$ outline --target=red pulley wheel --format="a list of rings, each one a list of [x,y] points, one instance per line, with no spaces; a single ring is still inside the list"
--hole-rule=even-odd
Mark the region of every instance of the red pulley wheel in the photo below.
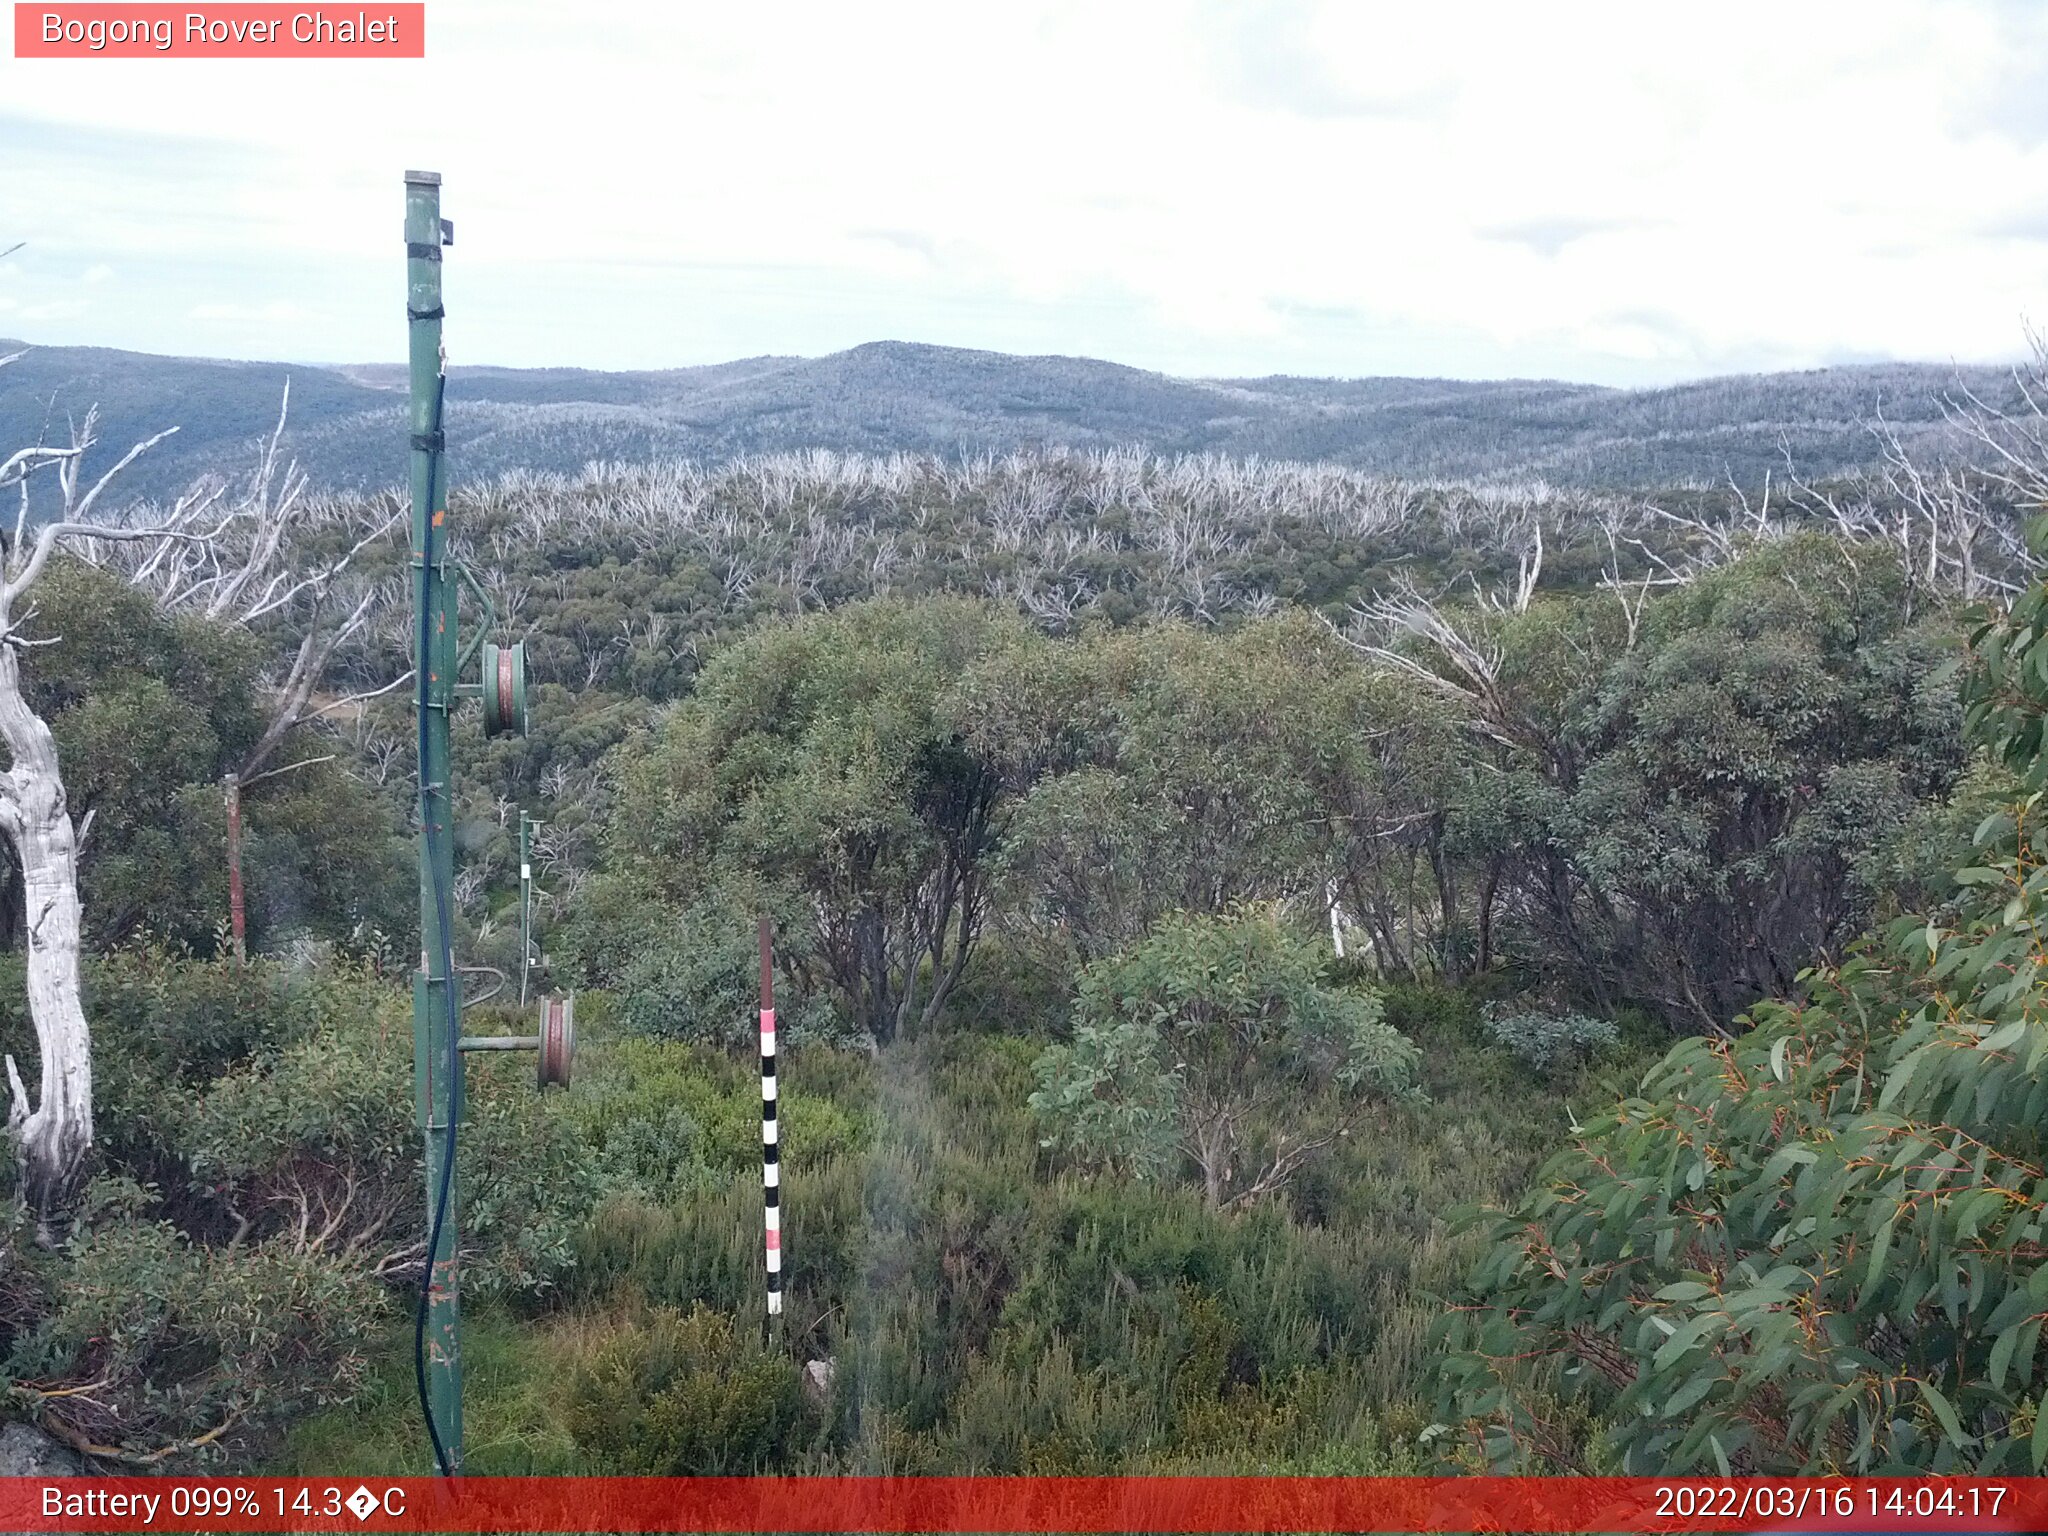
[[[504,646],[487,641],[482,647],[480,687],[485,733],[491,736],[525,734],[527,723],[526,683],[523,643]]]
[[[575,1046],[573,996],[544,998],[541,1005],[538,1057],[538,1083],[541,1088],[551,1085],[568,1087]]]

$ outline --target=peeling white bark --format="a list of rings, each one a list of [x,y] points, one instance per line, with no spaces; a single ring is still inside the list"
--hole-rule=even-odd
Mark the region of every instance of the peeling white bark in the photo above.
[[[0,779],[0,825],[18,853],[25,892],[27,1001],[36,1032],[40,1071],[39,1093],[32,1103],[12,1055],[5,1060],[10,1094],[8,1129],[15,1144],[22,1196],[34,1220],[37,1244],[48,1247],[61,1243],[88,1171],[93,1136],[91,1046],[81,999],[80,966],[81,925],[75,829],[68,812],[54,739],[47,724],[29,708],[22,694],[18,647],[0,640],[0,736],[12,764]],[[0,612],[0,635],[5,633],[5,614]]]
[[[0,488],[19,484],[21,505],[10,538],[0,545],[0,742],[9,760],[0,777],[0,831],[15,848],[23,878],[27,1002],[37,1041],[39,1082],[33,1099],[12,1055],[3,1061],[8,1084],[7,1129],[17,1161],[20,1197],[33,1218],[35,1242],[53,1248],[64,1240],[90,1171],[93,1130],[91,1040],[82,1004],[80,964],[82,924],[78,882],[79,830],[70,818],[54,735],[24,697],[20,664],[29,642],[18,630],[26,614],[22,602],[60,543],[90,539],[124,545],[150,539],[160,546],[209,541],[214,535],[181,525],[159,528],[111,527],[86,520],[96,501],[122,469],[167,433],[140,442],[86,490],[79,477],[98,421],[95,409],[63,450],[42,446],[15,454],[0,465]],[[57,518],[30,532],[26,480],[40,469],[55,469],[61,504]]]

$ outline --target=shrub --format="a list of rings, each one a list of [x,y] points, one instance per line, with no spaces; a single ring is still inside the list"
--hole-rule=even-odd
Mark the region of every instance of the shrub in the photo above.
[[[1073,1042],[1047,1050],[1038,1063],[1039,1088],[1029,1102],[1048,1128],[1048,1143],[1144,1174],[1173,1174],[1192,1164],[1213,1205],[1236,1204],[1280,1189],[1348,1132],[1372,1094],[1411,1095],[1419,1057],[1413,1045],[1385,1023],[1377,995],[1324,985],[1319,954],[1261,914],[1224,919],[1176,915],[1124,955],[1092,965],[1082,974]]]
[[[102,959],[90,968],[104,1174],[71,1251],[44,1259],[46,1282],[5,1320],[25,1405],[47,1422],[126,1455],[186,1457],[205,1447],[242,1446],[274,1425],[292,1401],[340,1401],[357,1387],[371,1325],[396,1302],[388,1288],[417,1280],[426,1232],[419,1133],[414,1118],[407,1000],[367,973],[188,960],[140,950]],[[530,1061],[470,1060],[461,1168],[466,1297],[544,1291],[572,1259],[572,1231],[599,1191],[593,1160],[573,1121],[533,1089]]]
[[[314,1406],[345,1400],[363,1380],[365,1343],[387,1302],[365,1270],[279,1240],[217,1250],[196,1244],[168,1223],[128,1219],[94,1222],[64,1259],[53,1312],[18,1341],[6,1364],[16,1399],[64,1437],[114,1459],[180,1462],[219,1454],[224,1446]]]
[[[804,916],[799,945],[780,957],[785,973],[805,976],[807,994],[834,996],[843,1017],[878,1043],[936,1015],[974,946],[986,913],[987,866],[1011,789],[990,753],[970,748],[957,721],[978,672],[1006,654],[1038,649],[1045,643],[1012,613],[988,604],[947,598],[920,604],[878,599],[758,627],[707,663],[691,696],[670,714],[655,737],[634,743],[618,760],[619,810],[610,832],[615,871],[680,910],[722,888],[758,897],[765,886]],[[682,955],[681,974],[696,975],[698,961]]]
[[[1494,1009],[1484,1014],[1484,1026],[1489,1036],[1525,1063],[1540,1071],[1583,1063],[1619,1044],[1619,1028],[1613,1022],[1576,1013],[1556,1014],[1534,1011],[1509,1011]]]
[[[303,1038],[254,1056],[200,1088],[167,1090],[157,1101],[159,1148],[149,1167],[185,1169],[185,1186],[162,1188],[168,1205],[196,1234],[218,1240],[271,1239],[344,1258],[393,1279],[415,1276],[425,1235],[420,1136],[410,1093],[410,1031],[400,999],[386,991],[368,1013],[321,1023]],[[571,1259],[571,1226],[600,1188],[594,1159],[570,1121],[534,1091],[529,1062],[471,1058],[467,1063],[459,1190],[466,1252],[463,1288],[472,1295],[543,1290]]]
[[[756,919],[738,904],[716,896],[691,904],[622,964],[617,983],[626,1028],[653,1037],[729,1047],[752,1047],[758,1042],[759,974]],[[778,1032],[787,1044],[799,1046],[817,1041],[848,1044],[859,1034],[840,1023],[830,999],[824,995],[784,996],[778,1000]]]
[[[1316,1214],[1297,1216],[1295,1198],[1217,1211],[1199,1189],[1049,1168],[1027,1108],[1037,1041],[940,1029],[894,1044],[881,1058],[813,1051],[807,1073],[821,1100],[861,1119],[867,1133],[821,1164],[793,1128],[786,1143],[784,1194],[787,1336],[837,1365],[832,1400],[783,1452],[783,1469],[912,1472],[1016,1470],[1396,1472],[1420,1470],[1413,1440],[1427,1423],[1425,1331],[1470,1254],[1446,1239],[1438,1212],[1478,1187],[1502,1194],[1520,1186],[1560,1109],[1529,1104],[1519,1067],[1436,992],[1449,1022],[1421,1065],[1443,1093],[1442,1114],[1386,1116],[1302,1176],[1316,1190]],[[747,1326],[761,1308],[760,1192],[755,1168],[738,1163],[710,1177],[608,1199],[580,1236],[572,1293],[609,1327],[614,1299],[637,1296],[684,1313],[700,1303]],[[750,1113],[748,1069],[715,1052],[635,1039],[618,1044],[649,1066],[619,1105],[645,1091],[651,1113],[676,1074],[706,1076]],[[610,1043],[590,1085],[602,1103],[612,1072]],[[1406,1010],[1426,989],[1400,989]]]
[[[1368,960],[1354,956],[1332,962],[1329,969],[1333,982],[1350,987],[1369,986],[1381,997],[1387,1021],[1410,1038],[1433,1043],[1440,1038],[1478,1037],[1481,1013],[1468,989],[1455,988],[1433,980],[1414,980],[1381,976]]]
[[[378,1008],[388,991],[351,972],[297,973],[279,960],[257,959],[239,966],[230,959],[202,959],[162,946],[136,946],[88,959],[84,975],[86,1008],[94,1032],[100,1096],[139,1085],[154,1089],[207,1083],[237,1065],[300,1039],[322,1022]],[[117,1123],[139,1106],[132,1098],[109,1101],[107,1119]],[[10,979],[6,989],[10,1000],[19,995],[20,982]]]
[[[568,1103],[568,1112],[612,1182],[654,1200],[670,1199],[693,1187],[713,1187],[740,1170],[758,1172],[760,1160],[760,1080],[754,1058],[738,1061],[721,1051],[660,1040],[627,1038],[597,1043],[588,1054],[586,1083]],[[851,1059],[816,1045],[781,1062],[777,1114],[782,1133],[812,1166],[853,1150],[868,1134],[858,1089],[842,1077],[842,1066]],[[844,1098],[811,1090],[813,1081]],[[857,1073],[865,1062],[851,1061]]]
[[[668,1476],[758,1473],[776,1468],[799,1437],[805,1414],[796,1363],[739,1334],[728,1317],[699,1305],[686,1314],[663,1310],[629,1321],[599,1349],[594,1360],[578,1372],[571,1390],[570,1424],[577,1441],[592,1459],[626,1474]]]

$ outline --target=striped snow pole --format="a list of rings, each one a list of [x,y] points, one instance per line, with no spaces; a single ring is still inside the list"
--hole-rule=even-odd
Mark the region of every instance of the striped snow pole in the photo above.
[[[781,1239],[779,1196],[779,1144],[777,1114],[776,1050],[776,1016],[773,1008],[770,923],[765,917],[759,923],[760,973],[760,1038],[765,1249],[768,1315],[779,1316],[782,1310]]]

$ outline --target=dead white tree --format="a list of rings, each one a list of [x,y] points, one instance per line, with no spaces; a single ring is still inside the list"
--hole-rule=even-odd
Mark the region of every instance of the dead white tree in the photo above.
[[[1946,458],[1930,453],[1918,459],[1902,444],[1895,428],[1880,416],[1873,428],[1883,456],[1882,483],[1897,511],[1896,523],[1878,523],[1871,531],[1896,546],[1903,570],[1913,587],[1957,595],[1966,602],[2018,593],[2041,566],[2026,538],[2027,512],[2048,503],[2048,452],[2048,415],[2044,415],[2044,385],[2048,385],[2048,357],[2035,337],[2033,363],[2012,376],[2022,404],[2012,411],[1989,403],[1964,384],[1940,403],[1956,451]],[[1839,507],[1827,504],[1840,521]]]
[[[1654,564],[1637,578],[1625,578],[1618,536],[1618,519],[1608,519],[1601,524],[1610,553],[1603,566],[1600,587],[1614,594],[1620,605],[1626,630],[1625,648],[1632,652],[1638,643],[1643,616],[1652,592],[1660,586],[1682,584],[1684,578],[1674,575],[1661,575]]]
[[[1466,619],[1447,611],[1403,574],[1389,593],[1354,607],[1355,631],[1339,637],[1374,663],[1462,706],[1473,729],[1505,745],[1540,745],[1540,733],[1532,733],[1515,708],[1502,677],[1504,658],[1494,619],[1482,608]],[[1421,642],[1422,656],[1397,644],[1404,635]]]
[[[52,638],[31,640],[24,630],[36,614],[30,595],[58,547],[90,540],[150,547],[207,540],[205,496],[180,500],[165,526],[117,526],[91,520],[97,503],[119,473],[168,432],[140,442],[88,487],[82,478],[85,459],[96,438],[97,413],[89,413],[64,448],[38,444],[0,461],[0,490],[19,489],[19,509],[0,555],[0,736],[10,760],[0,779],[0,830],[13,846],[22,874],[26,944],[26,993],[39,1054],[40,1088],[32,1098],[12,1054],[4,1062],[9,1088],[8,1131],[15,1148],[20,1190],[40,1247],[60,1244],[88,1173],[93,1130],[91,1046],[80,986],[81,910],[77,879],[80,832],[71,817],[51,726],[26,701],[22,660],[32,646],[56,643]],[[28,481],[43,469],[54,473],[58,490],[56,514],[38,526],[31,521]]]
[[[1490,592],[1480,587],[1475,576],[1473,585],[1481,606],[1500,614],[1521,614],[1528,610],[1540,580],[1545,553],[1541,509],[1532,509],[1526,520],[1526,541],[1518,551],[1518,573],[1513,593]],[[1503,547],[1510,541],[1506,532],[1502,534]]]

